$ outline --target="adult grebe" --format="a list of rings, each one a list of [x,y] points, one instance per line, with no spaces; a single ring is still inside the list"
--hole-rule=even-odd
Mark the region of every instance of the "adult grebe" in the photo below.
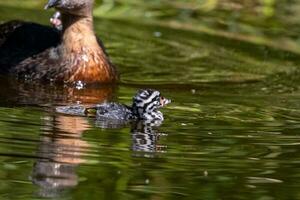
[[[62,30],[33,23],[17,21],[13,21],[0,25],[0,73],[7,73],[15,75],[21,79],[70,84],[80,82],[88,84],[93,83],[110,83],[115,82],[118,78],[116,70],[110,61],[102,45],[98,42],[93,29],[93,19],[92,12],[94,0],[49,0],[45,8],[48,9],[54,7],[61,13]]]

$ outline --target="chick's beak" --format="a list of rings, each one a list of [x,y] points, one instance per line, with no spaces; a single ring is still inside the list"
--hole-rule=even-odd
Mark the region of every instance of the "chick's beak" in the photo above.
[[[44,9],[49,9],[56,6],[56,4],[57,6],[60,0],[49,0],[47,4],[45,5]]]
[[[171,100],[163,97],[160,97],[160,103],[162,107],[172,102],[171,101]]]

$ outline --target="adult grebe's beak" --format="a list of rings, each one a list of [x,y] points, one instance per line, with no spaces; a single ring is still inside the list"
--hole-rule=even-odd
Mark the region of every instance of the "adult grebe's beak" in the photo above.
[[[162,107],[172,102],[171,101],[170,99],[163,98],[165,97],[160,97],[160,103]]]
[[[44,9],[49,9],[56,6],[56,4],[57,6],[60,0],[49,0],[47,4],[45,5]]]

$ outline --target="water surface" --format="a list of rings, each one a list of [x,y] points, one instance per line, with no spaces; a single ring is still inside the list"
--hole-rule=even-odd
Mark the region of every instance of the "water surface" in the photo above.
[[[104,41],[113,62],[117,65],[121,75],[121,83],[115,87],[109,86],[102,86],[80,90],[70,88],[50,86],[35,86],[29,83],[23,84],[1,78],[0,121],[0,199],[189,199],[300,199],[299,186],[299,156],[300,103],[298,62],[300,58],[296,51],[265,44],[259,44],[238,38],[231,38],[200,31],[175,29],[166,25],[130,20],[95,18],[96,32]],[[136,90],[149,87],[160,90],[162,94],[174,102],[162,110],[166,119],[160,127],[142,124],[133,124],[118,128],[106,128],[91,118],[63,115],[54,112],[56,106],[80,103],[91,104],[106,101],[116,101],[129,104]],[[28,8],[14,8],[2,5],[0,9],[4,14],[0,16],[1,21],[16,18],[24,18],[47,24],[50,14]]]

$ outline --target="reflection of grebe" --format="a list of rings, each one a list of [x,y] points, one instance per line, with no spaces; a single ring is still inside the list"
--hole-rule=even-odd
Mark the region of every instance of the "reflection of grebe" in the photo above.
[[[84,153],[91,146],[80,138],[84,131],[89,129],[88,123],[84,118],[65,116],[59,116],[53,119],[50,117],[45,119],[46,124],[45,125],[44,132],[42,136],[38,151],[38,155],[39,159],[34,164],[32,175],[32,181],[40,187],[40,195],[46,197],[52,197],[59,196],[62,191],[68,188],[75,187],[78,183],[78,177],[76,173],[76,168],[78,164],[86,162],[82,157]]]
[[[0,26],[0,73],[10,73],[16,75],[20,78],[39,81],[69,83],[81,82],[86,83],[107,82],[113,82],[117,80],[117,74],[115,69],[108,58],[103,47],[98,42],[93,30],[93,18],[92,16],[93,0],[49,0],[46,8],[54,7],[60,11],[63,29],[61,39],[59,31],[54,28],[52,28],[36,24],[16,21],[6,23]]]
[[[6,91],[0,91],[0,95],[5,99],[14,98],[13,101],[17,100],[16,104],[20,104],[41,105],[74,103],[80,102],[86,104],[93,104],[108,101],[114,98],[115,92],[115,87],[112,85],[104,85],[96,88],[92,87],[89,87],[79,90],[73,87],[53,87],[49,85],[40,84],[22,83],[15,81],[6,81],[0,80],[0,84],[2,83],[7,85]]]

